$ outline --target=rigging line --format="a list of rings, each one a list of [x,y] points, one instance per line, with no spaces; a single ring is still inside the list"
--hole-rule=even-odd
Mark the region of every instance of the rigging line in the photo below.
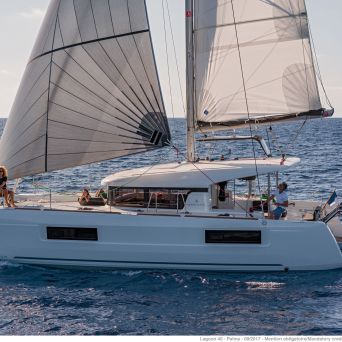
[[[189,161],[189,163],[190,163],[200,172],[213,184],[219,184],[213,180],[208,174],[196,165],[196,162]],[[245,211],[246,215],[248,215],[251,217],[253,217],[253,215],[246,210],[248,209],[244,207],[237,202],[235,200],[235,205],[237,206],[244,211]],[[172,148],[176,150],[179,153],[186,159],[186,155],[180,151],[177,147],[173,145]],[[259,191],[260,193],[260,188]]]
[[[232,0],[231,3],[233,17],[235,25],[234,24],[236,38],[238,47],[239,56],[241,73],[243,81],[243,85],[245,97],[246,107],[248,116],[249,124],[250,135],[253,136],[253,132],[251,123],[250,122],[250,117],[249,104],[248,100],[247,93],[245,78],[243,67],[242,57],[240,48],[239,43],[239,39],[237,27],[236,23],[236,19],[234,5],[234,0]],[[258,183],[258,188],[260,194],[261,192],[261,188],[259,176],[258,167],[256,159],[256,152],[254,140],[252,140],[253,153],[255,165],[256,172]]]
[[[155,166],[160,165],[160,163],[165,157],[169,155],[169,152],[175,147],[172,145],[170,146],[169,146],[164,154],[162,154],[157,162],[149,167],[140,174],[135,178],[122,185],[116,187],[111,190],[117,190],[127,186],[128,185],[137,180],[154,168]]]
[[[318,61],[317,52],[315,42],[313,38],[311,27],[309,21],[308,23],[309,35],[310,35],[313,51],[313,63],[317,64],[315,65],[317,70],[317,75],[319,79],[321,85],[328,105],[332,108],[333,108],[332,103],[331,103],[329,98],[325,87],[324,84],[320,68]]]
[[[310,94],[308,78],[308,73],[307,69],[306,58],[305,54],[306,50],[304,42],[304,33],[303,29],[302,16],[300,16],[299,27],[300,25],[300,34],[301,38],[302,46],[304,69],[306,81],[306,87],[308,104],[308,108],[310,111]],[[300,0],[297,0],[298,9],[300,9]],[[290,6],[292,10],[292,5],[290,2]],[[298,29],[298,25],[297,23],[297,27]]]
[[[304,42],[304,33],[303,29],[302,16],[300,16],[299,19],[300,33],[302,45],[303,55],[304,70],[306,81],[306,87],[308,104],[308,108],[310,111],[310,94],[308,76],[307,68],[306,59],[305,53],[307,52],[306,49]],[[286,153],[292,145],[294,147],[294,143],[297,139],[307,121],[307,117],[301,125],[296,134],[294,139],[290,139],[290,144],[287,144],[287,145],[283,154],[284,155],[286,155]],[[289,3],[289,4],[292,11],[294,12],[293,4]],[[298,9],[300,9],[300,4],[299,0],[297,2]],[[298,22],[296,21],[297,30],[298,28]]]
[[[307,122],[308,119],[306,118],[303,122],[301,126],[298,130],[294,138],[295,139],[291,139],[290,143],[286,146],[285,153],[291,148],[294,147],[294,143],[295,143],[304,127]]]
[[[216,184],[216,182],[208,175],[196,165],[196,162],[188,161],[190,163],[199,171],[211,182],[214,184]],[[186,155],[179,150],[175,145],[171,145],[172,149],[174,149],[186,159]]]
[[[282,148],[282,146],[280,146],[278,142],[278,138],[274,133],[273,128],[272,130],[272,126],[271,125],[269,130],[271,134],[273,144],[275,145],[275,149],[281,153],[283,155],[285,154]]]
[[[313,39],[313,37],[311,33],[309,20],[305,0],[303,3],[306,16],[306,26],[309,34],[307,38],[308,42],[308,47],[304,45],[304,40],[303,42],[304,48],[306,53],[310,56],[311,56],[311,63],[312,71],[314,75],[314,79],[316,87],[316,90],[319,96],[319,91],[318,87],[317,76],[319,77],[320,75],[316,73],[317,69],[319,74],[319,67],[316,55],[316,62],[314,56],[313,49],[315,49]],[[320,77],[320,83],[321,81],[322,88],[324,88],[322,80]],[[332,108],[333,108],[329,103],[330,102],[328,99],[328,105]],[[327,97],[327,93],[326,95],[325,89],[322,90],[325,92],[326,99]],[[316,69],[315,66],[315,61],[316,63]]]
[[[297,20],[296,23],[297,29],[299,29],[298,25],[299,27],[300,25],[300,34],[301,38],[303,54],[304,70],[306,79],[306,83],[308,102],[308,109],[310,109],[310,94],[309,87],[308,76],[305,53],[307,52],[304,42],[304,33],[303,29],[302,16],[299,16],[299,24],[299,26]],[[291,146],[294,146],[294,142],[296,141],[307,121],[307,117],[303,122],[301,126],[298,130],[294,138],[295,139],[291,139],[289,144],[287,145],[285,151],[282,153],[284,156]],[[289,0],[289,4],[292,11],[293,13],[295,10],[293,7],[293,5]],[[297,2],[298,9],[300,9],[300,4],[299,0]]]
[[[145,95],[148,100],[149,102],[149,100],[142,85],[141,85],[139,80],[129,60],[125,54],[124,51],[123,47],[121,46],[120,41],[117,39],[115,40],[121,52],[123,57],[125,58],[126,62],[134,77],[138,84],[139,84],[140,88]],[[114,22],[113,20],[112,11],[111,7],[110,0],[108,0],[108,6],[112,25],[113,33],[115,34]],[[160,121],[155,121],[153,117],[152,119],[153,123],[151,123],[152,127],[159,127],[160,125]],[[115,68],[119,71],[112,59],[110,58],[111,61]],[[125,79],[124,79],[128,86],[128,87],[132,88]],[[159,107],[159,102],[156,100],[156,101]],[[156,99],[154,92],[153,93],[153,94],[155,98]],[[129,15],[129,9],[128,11],[128,17]],[[148,30],[145,32],[149,32],[149,28]],[[135,44],[136,44],[135,38],[134,40]],[[162,112],[160,108],[158,109]],[[139,96],[138,99],[140,101]],[[130,26],[131,28],[131,23]],[[146,74],[146,69],[145,72]]]
[[[166,28],[165,8],[165,4],[164,1],[166,0],[162,0],[163,21],[164,36],[165,44],[166,61],[167,65],[168,76],[169,92],[171,104],[171,106],[173,118],[174,120],[174,108],[172,90],[171,85],[170,66],[169,60],[168,43]]]
[[[176,52],[176,47],[174,37],[173,30],[171,22],[171,17],[169,7],[168,0],[166,0],[167,11],[169,20],[171,37],[173,45],[174,54],[175,58],[177,72],[178,78],[179,86],[182,102],[184,114],[185,114],[186,110],[185,108],[186,108],[185,104],[184,95],[182,89],[180,75],[178,60]]]

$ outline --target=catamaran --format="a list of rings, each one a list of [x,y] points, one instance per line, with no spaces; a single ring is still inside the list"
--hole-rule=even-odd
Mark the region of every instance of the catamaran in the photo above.
[[[0,213],[0,259],[18,263],[73,267],[205,270],[212,271],[273,271],[334,269],[342,267],[342,256],[339,242],[326,223],[339,212],[339,207],[332,213],[312,202],[296,202],[288,208],[287,217],[280,220],[270,220],[271,203],[267,202],[273,176],[299,163],[296,157],[272,156],[264,140],[256,135],[239,138],[261,142],[266,156],[222,160],[202,159],[196,152],[196,141],[231,140],[240,137],[211,134],[241,127],[251,128],[258,125],[331,116],[333,111],[322,108],[309,34],[307,13],[304,1],[260,0],[185,0],[187,76],[187,156],[185,161],[121,171],[102,179],[102,185],[107,187],[108,199],[101,207],[91,203],[80,205],[75,198],[70,200],[57,196],[36,206],[27,201],[19,202],[16,208],[1,208]],[[8,168],[10,178],[19,178],[154,150],[172,145],[153,49],[145,0],[52,0],[29,61],[0,143],[0,162]],[[268,177],[268,189],[265,194],[255,194],[255,179],[261,175]],[[235,187],[236,182],[246,182],[246,192],[238,194]]]

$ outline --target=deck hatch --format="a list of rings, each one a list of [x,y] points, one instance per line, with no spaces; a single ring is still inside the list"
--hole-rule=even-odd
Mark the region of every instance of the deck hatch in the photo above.
[[[97,228],[90,228],[68,227],[47,227],[47,239],[54,240],[70,240],[93,241],[98,241],[98,239]]]
[[[243,244],[261,244],[261,231],[243,230],[205,230],[205,242],[210,243]]]

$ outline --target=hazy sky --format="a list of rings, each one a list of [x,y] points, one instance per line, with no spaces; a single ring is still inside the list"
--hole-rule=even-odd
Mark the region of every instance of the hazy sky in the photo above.
[[[0,23],[0,39],[1,43],[0,66],[0,117],[7,117],[11,107],[22,75],[48,4],[50,0],[1,0]],[[342,0],[307,0],[307,6],[322,75],[327,92],[336,110],[336,115],[342,117]],[[155,51],[159,66],[161,82],[168,115],[184,116],[174,59],[170,59],[172,79],[172,104],[170,100],[166,63],[163,27],[163,12],[161,0],[147,0],[149,11],[151,28],[155,45]],[[168,0],[175,38],[177,43],[176,50],[181,73],[181,77],[184,77],[184,61],[185,57],[184,46],[184,0]],[[170,36],[166,39],[171,41]],[[182,78],[182,88],[184,83]]]

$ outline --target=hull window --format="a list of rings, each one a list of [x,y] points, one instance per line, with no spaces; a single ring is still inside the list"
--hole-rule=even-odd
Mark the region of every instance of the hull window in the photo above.
[[[47,239],[56,240],[79,240],[94,241],[98,241],[98,237],[97,230],[96,228],[84,228],[64,227],[47,227]]]
[[[240,231],[234,230],[236,231],[226,230],[205,230],[205,243],[219,243],[242,244],[261,244],[261,231]]]

